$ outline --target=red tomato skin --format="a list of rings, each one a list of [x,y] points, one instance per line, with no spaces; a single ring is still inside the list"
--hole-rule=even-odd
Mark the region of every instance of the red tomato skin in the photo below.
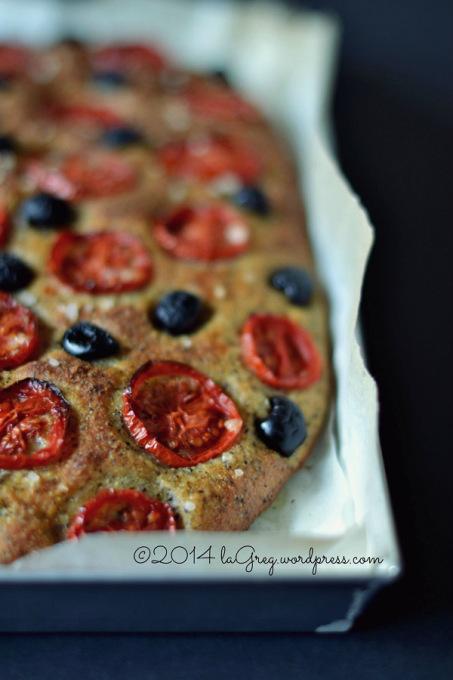
[[[0,76],[7,77],[22,75],[28,68],[30,61],[31,54],[29,50],[19,44],[4,44],[0,45]]]
[[[104,164],[97,168],[90,165],[90,157],[78,155],[68,157],[57,167],[50,167],[39,160],[30,161],[26,168],[26,174],[36,188],[53,194],[63,199],[76,201],[102,198],[114,196],[134,189],[137,182],[137,174],[134,167],[124,160],[114,157],[110,154],[103,154],[102,159]]]
[[[103,126],[108,127],[120,125],[125,121],[114,112],[106,108],[92,107],[92,106],[80,104],[70,106],[56,105],[46,110],[47,114],[58,122],[69,122],[67,123],[82,121],[80,122],[97,123]]]
[[[123,394],[123,408],[122,412],[123,420],[132,437],[140,447],[152,455],[161,463],[169,467],[177,468],[182,467],[192,467],[216,457],[233,446],[241,434],[243,427],[243,421],[235,404],[221,389],[218,385],[197,370],[186,364],[170,361],[162,361],[158,362],[148,361],[133,376],[128,387]],[[134,402],[134,395],[145,381],[152,376],[177,375],[191,377],[205,387],[213,401],[220,404],[228,418],[237,419],[241,426],[235,432],[227,430],[219,439],[216,444],[190,458],[182,456],[159,442],[156,437],[149,433],[145,425],[136,413]]]
[[[286,317],[269,314],[252,314],[247,320],[242,329],[241,336],[241,350],[244,363],[263,383],[278,389],[287,390],[305,389],[319,380],[322,373],[322,359],[309,333],[305,329]],[[267,366],[257,351],[255,335],[261,324],[283,324],[289,334],[291,334],[305,359],[308,367],[298,375],[279,377]]]
[[[181,206],[172,213],[154,224],[154,236],[159,245],[170,255],[178,259],[207,262],[231,259],[247,251],[250,243],[250,233],[247,225],[240,213],[230,206],[218,203],[214,203],[197,207]],[[247,238],[241,243],[223,243],[219,237],[219,226],[228,222],[242,225],[247,232]],[[174,232],[173,226],[180,224],[182,229],[185,224],[198,222],[200,223],[200,237],[197,242],[192,241],[188,242]]]
[[[15,312],[24,331],[28,337],[28,343],[13,355],[6,356],[0,354],[0,369],[12,369],[23,364],[31,358],[35,353],[39,345],[38,321],[32,311],[16,302],[14,298],[8,294],[0,291],[0,334],[2,331],[2,324],[1,320],[2,312],[9,311]]]
[[[48,264],[48,270],[66,285],[78,292],[87,292],[93,294],[101,294],[131,292],[142,288],[150,282],[153,274],[153,267],[151,257],[140,240],[135,236],[122,232],[94,232],[90,234],[76,234],[66,230],[60,234],[52,248]],[[122,281],[107,285],[94,281],[89,284],[82,284],[71,279],[67,270],[66,263],[72,247],[80,243],[87,242],[91,239],[100,239],[104,237],[112,239],[112,243],[123,247],[128,244],[134,245],[143,261],[140,268],[140,273],[135,279],[128,282]]]
[[[97,531],[107,532],[118,531],[147,531],[164,530],[172,532],[176,530],[176,520],[172,509],[169,504],[157,500],[150,497],[144,493],[131,489],[105,489],[100,492],[83,506],[75,516],[69,526],[67,532],[67,539],[77,539],[87,533],[95,533],[87,529],[87,524],[95,517],[97,512],[110,503],[115,502],[125,502],[137,507],[144,512],[157,512],[163,515],[162,520],[163,526],[157,528],[147,527],[136,529],[114,529],[108,526],[103,529],[98,529]]]
[[[114,43],[100,48],[95,51],[92,58],[94,67],[99,70],[127,70],[134,67],[147,68],[153,71],[161,71],[167,64],[166,60],[160,52],[154,47],[147,45],[120,43],[116,44]]]
[[[158,159],[165,168],[169,175],[193,177],[202,181],[209,181],[225,174],[231,174],[236,175],[248,184],[253,183],[261,173],[262,163],[255,150],[240,142],[224,135],[212,135],[206,143],[206,150],[203,155],[196,152],[197,147],[184,140],[171,142],[161,147],[158,153]]]
[[[12,470],[29,469],[46,465],[59,461],[68,451],[65,445],[70,413],[70,407],[58,388],[51,383],[31,378],[27,378],[14,383],[0,391],[0,406],[6,400],[10,399],[14,401],[16,397],[20,397],[19,404],[27,402],[22,398],[30,393],[29,399],[39,400],[40,394],[52,400],[53,404],[51,410],[58,416],[52,432],[53,440],[51,448],[46,447],[29,455],[24,453],[12,454],[4,453],[4,446],[0,438],[0,468]],[[0,433],[3,428],[3,424],[0,419]]]
[[[7,242],[10,230],[10,221],[8,212],[5,207],[0,205],[0,248],[4,246]]]

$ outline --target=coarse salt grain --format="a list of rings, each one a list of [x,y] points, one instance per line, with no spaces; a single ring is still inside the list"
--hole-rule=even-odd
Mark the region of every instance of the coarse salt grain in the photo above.
[[[231,432],[237,432],[240,430],[241,426],[241,420],[236,418],[232,418],[225,421],[224,425],[227,430]]]
[[[36,472],[32,471],[28,471],[26,475],[26,479],[29,485],[35,485],[39,482],[40,478],[38,474]]]
[[[235,193],[240,190],[242,184],[238,176],[233,173],[225,173],[214,180],[210,183],[210,187],[213,192],[218,195],[230,195]]]
[[[28,291],[23,291],[18,294],[18,299],[24,304],[28,306],[30,306],[34,305],[37,301],[37,299],[35,295]]]
[[[102,310],[107,311],[111,310],[114,306],[114,304],[115,304],[113,299],[104,299],[99,302],[99,306]]]
[[[192,341],[189,337],[185,336],[184,335],[181,339],[181,346],[182,344],[183,348],[188,349],[192,347]]]
[[[244,471],[242,469],[238,468],[234,470],[235,477],[237,477],[238,478],[243,476],[244,475]]]
[[[241,245],[247,242],[248,238],[248,229],[244,225],[237,223],[231,223],[227,228],[225,232],[225,240],[229,243],[235,245]]]
[[[227,464],[231,463],[233,459],[233,455],[231,453],[227,452],[226,452],[222,454],[221,458],[223,462]]]
[[[215,298],[220,299],[224,299],[226,296],[226,289],[222,284],[218,284],[214,286],[213,293]]]
[[[183,507],[186,512],[192,512],[195,508],[196,507],[194,502],[192,501],[186,501],[183,506]]]
[[[55,358],[54,357],[50,357],[48,360],[49,365],[53,366],[51,367],[56,367],[60,366],[60,361],[59,361]]]
[[[62,306],[61,309],[63,313],[69,321],[76,321],[78,317],[79,311],[77,304],[73,302]]]

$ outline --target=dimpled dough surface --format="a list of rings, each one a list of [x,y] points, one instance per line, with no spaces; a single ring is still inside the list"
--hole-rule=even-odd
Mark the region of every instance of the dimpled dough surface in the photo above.
[[[312,449],[325,422],[332,385],[326,300],[316,280],[290,151],[259,114],[251,117],[212,115],[189,109],[178,81],[210,82],[207,77],[189,74],[178,69],[173,79],[133,68],[124,87],[108,88],[93,84],[88,48],[64,43],[39,52],[32,75],[19,74],[0,95],[1,133],[13,135],[21,149],[17,158],[1,158],[0,201],[8,207],[12,222],[10,235],[4,249],[21,257],[36,271],[33,283],[13,296],[36,314],[40,324],[40,347],[33,360],[1,375],[2,388],[29,376],[56,384],[72,408],[69,437],[73,440],[71,455],[45,466],[21,470],[2,470],[0,481],[0,560],[7,563],[30,551],[65,539],[68,523],[81,506],[103,488],[133,488],[173,506],[180,528],[202,530],[244,530],[272,503],[284,483],[302,465]],[[103,230],[128,232],[141,238],[153,261],[153,278],[145,288],[134,292],[97,295],[75,292],[50,273],[46,262],[59,231],[33,229],[23,223],[17,207],[34,189],[24,175],[23,166],[27,157],[58,158],[74,152],[84,154],[99,147],[100,126],[86,123],[59,124],[39,113],[49,103],[105,108],[142,132],[144,143],[109,151],[134,167],[137,179],[131,189],[108,197],[78,201],[72,231],[80,234]],[[166,172],[155,150],[170,141],[196,138],[213,133],[232,136],[260,154],[262,165],[259,183],[273,208],[267,217],[240,211],[252,234],[248,251],[232,259],[215,262],[190,262],[170,257],[153,239],[152,220],[179,205],[221,200],[219,182],[174,177]],[[186,363],[213,379],[234,400],[244,421],[243,433],[228,452],[192,467],[167,468],[135,443],[121,420],[122,394],[134,372],[148,360],[171,360]],[[240,329],[250,314],[257,312],[285,315],[309,331],[323,360],[322,377],[308,388],[283,392],[264,385],[243,363],[240,352]],[[256,436],[255,419],[269,413],[268,397],[283,393],[303,410],[309,436],[288,459],[267,448]],[[174,337],[153,327],[150,312],[164,293],[181,289],[197,294],[210,308],[210,318],[189,336]],[[78,320],[88,320],[110,332],[120,342],[120,355],[91,363],[74,358],[61,349],[60,340],[66,329]],[[298,308],[267,283],[273,269],[291,265],[305,267],[315,279],[315,293],[310,305]]]

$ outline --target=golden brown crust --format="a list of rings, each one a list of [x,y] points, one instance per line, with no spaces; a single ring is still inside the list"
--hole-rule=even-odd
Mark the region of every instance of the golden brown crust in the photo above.
[[[155,273],[152,282],[141,292],[97,296],[72,292],[47,271],[46,264],[56,233],[31,230],[17,218],[7,249],[18,254],[39,273],[31,285],[15,297],[34,310],[42,325],[40,354],[35,361],[2,375],[2,387],[29,375],[56,384],[72,409],[72,449],[63,460],[40,469],[0,472],[0,561],[8,562],[28,552],[64,539],[68,523],[78,509],[102,487],[137,488],[171,504],[185,528],[201,530],[245,530],[273,501],[284,483],[303,463],[314,446],[327,415],[331,385],[330,354],[326,300],[318,285],[310,307],[295,307],[267,284],[270,272],[278,266],[301,265],[314,272],[292,162],[285,146],[262,120],[252,124],[240,121],[223,122],[192,116],[184,130],[175,130],[175,107],[182,106],[177,94],[139,80],[124,93],[102,93],[87,82],[85,57],[67,46],[47,51],[48,58],[62,60],[55,79],[44,87],[66,104],[85,102],[93,106],[107,106],[142,128],[153,144],[116,152],[134,165],[141,178],[133,191],[116,197],[80,202],[74,230],[81,233],[106,229],[128,231],[140,236],[153,258]],[[264,167],[261,183],[273,204],[273,212],[267,219],[246,215],[252,234],[251,250],[236,259],[221,263],[184,263],[166,256],[153,239],[151,224],[156,215],[181,201],[198,202],[216,198],[216,186],[167,178],[153,149],[169,140],[211,130],[230,132],[261,151]],[[193,468],[167,469],[135,444],[121,421],[121,396],[135,370],[149,359],[174,360],[189,364],[213,378],[236,403],[245,423],[243,435],[230,451]],[[289,391],[288,396],[302,408],[308,426],[308,440],[288,459],[265,447],[256,437],[254,421],[268,412],[268,397],[277,392],[263,385],[241,362],[238,338],[241,327],[251,313],[260,311],[286,315],[310,330],[324,362],[322,378],[308,389]],[[8,94],[0,109],[14,108],[19,125],[10,125],[25,149],[66,152],[95,145],[94,131],[56,128],[44,136],[43,129],[48,123],[32,121],[35,104],[42,94],[42,88],[27,82]],[[180,288],[199,294],[209,305],[212,313],[205,326],[189,337],[172,337],[154,329],[149,314],[163,293]],[[71,357],[58,347],[64,330],[78,319],[90,320],[108,330],[121,344],[120,356],[91,364]],[[30,191],[18,180],[15,202]],[[9,188],[0,195],[12,196],[13,174],[8,173]]]

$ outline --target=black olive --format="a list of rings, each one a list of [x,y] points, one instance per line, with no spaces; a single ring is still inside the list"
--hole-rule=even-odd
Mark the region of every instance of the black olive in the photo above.
[[[76,214],[75,210],[71,204],[67,201],[47,193],[40,193],[26,199],[22,204],[20,210],[21,217],[31,226],[39,229],[44,228],[60,228],[68,226],[75,220]]]
[[[262,216],[267,216],[270,212],[270,206],[267,197],[261,189],[255,186],[248,185],[243,187],[231,197],[232,201],[239,207],[250,211]]]
[[[211,71],[211,74],[212,78],[216,80],[222,84],[227,87],[231,87],[231,82],[228,74],[226,70],[224,69],[219,68]]]
[[[304,268],[296,267],[284,267],[273,272],[269,280],[272,287],[279,291],[283,292],[290,302],[299,306],[305,306],[309,304],[312,298],[313,292],[313,284],[310,276]]]
[[[154,321],[157,327],[167,332],[172,335],[179,335],[193,332],[203,323],[205,315],[205,310],[202,301],[194,294],[184,291],[173,291],[162,298],[159,302],[154,311]]]
[[[28,286],[34,277],[33,271],[25,262],[15,255],[10,253],[0,253],[0,290],[11,292],[17,291]]]
[[[114,355],[119,352],[119,342],[114,338],[105,330],[89,322],[79,322],[71,327],[65,332],[61,343],[64,350],[68,353],[80,359],[89,360],[106,358]]]
[[[110,88],[122,87],[127,84],[127,79],[124,74],[116,71],[97,71],[92,74],[92,79],[95,84],[101,87]]]
[[[139,143],[143,141],[143,137],[139,131],[129,126],[110,127],[104,131],[101,137],[101,142],[107,146],[114,147],[119,147],[131,145]]]
[[[270,404],[271,408],[267,417],[262,419],[256,419],[256,426],[257,436],[265,443],[267,447],[277,452],[285,457],[291,456],[294,452],[305,440],[307,436],[307,430],[304,417],[302,412],[296,404],[286,397],[280,396],[275,396],[270,398]]]
[[[17,144],[13,137],[9,135],[0,135],[0,153],[17,153]]]

